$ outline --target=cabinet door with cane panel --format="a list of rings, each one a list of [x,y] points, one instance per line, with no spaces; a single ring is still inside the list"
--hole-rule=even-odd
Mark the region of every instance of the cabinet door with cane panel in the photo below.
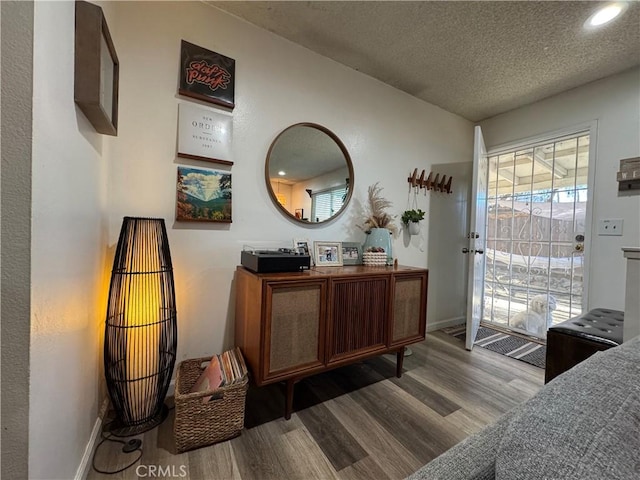
[[[391,320],[389,324],[390,328],[390,347],[416,342],[425,338],[426,322],[426,296],[428,281],[428,271],[411,274],[393,274],[391,283],[392,293]]]
[[[264,353],[263,376],[266,380],[298,374],[308,369],[324,365],[325,312],[326,306],[326,280],[299,282],[266,282],[265,301],[265,337],[264,345],[266,349]]]

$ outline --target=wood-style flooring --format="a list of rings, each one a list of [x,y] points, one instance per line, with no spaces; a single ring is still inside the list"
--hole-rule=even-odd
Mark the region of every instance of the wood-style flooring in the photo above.
[[[461,341],[440,332],[428,333],[426,341],[410,346],[414,354],[405,358],[403,378],[395,378],[395,355],[378,357],[303,380],[295,386],[294,413],[289,421],[283,420],[284,390],[282,384],[250,389],[247,396],[245,428],[240,436],[222,443],[176,455],[172,436],[173,414],[159,427],[140,436],[143,441],[141,462],[116,475],[103,475],[91,470],[87,479],[185,478],[195,480],[239,479],[243,480],[376,479],[401,479],[537,392],[543,384],[544,371],[520,361],[480,348],[467,353]],[[96,466],[106,470],[115,470],[128,464],[139,453],[123,454],[121,445],[107,442],[100,449],[95,459]]]

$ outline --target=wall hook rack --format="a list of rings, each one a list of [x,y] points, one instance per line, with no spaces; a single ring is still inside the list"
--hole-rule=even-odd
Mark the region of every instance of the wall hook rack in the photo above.
[[[441,192],[451,194],[452,176],[440,175],[439,173],[435,173],[435,179],[434,176],[434,172],[430,172],[425,181],[425,172],[424,168],[418,177],[418,169],[416,168],[407,180],[413,188],[418,187],[421,189],[425,187],[425,195],[428,190],[433,190],[437,192]]]

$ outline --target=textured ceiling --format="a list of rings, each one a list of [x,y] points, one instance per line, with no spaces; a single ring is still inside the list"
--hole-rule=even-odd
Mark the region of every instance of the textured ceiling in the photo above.
[[[268,2],[212,2],[206,2],[320,54],[378,79],[409,94],[473,121],[478,121],[581,85],[640,65],[640,2],[630,2],[624,15],[598,30],[583,29],[584,22],[597,7],[608,2],[490,1],[469,2],[461,1],[406,2],[399,1],[369,2],[354,1]]]

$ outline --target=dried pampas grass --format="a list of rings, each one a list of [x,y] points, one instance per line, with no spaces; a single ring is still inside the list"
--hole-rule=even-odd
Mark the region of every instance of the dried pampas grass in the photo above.
[[[398,231],[397,227],[393,222],[396,217],[386,212],[386,210],[392,207],[392,203],[381,195],[383,188],[378,185],[379,181],[368,187],[368,206],[366,207],[366,218],[363,224],[357,226],[368,233],[373,228],[385,228],[391,231],[392,235],[396,235]]]

